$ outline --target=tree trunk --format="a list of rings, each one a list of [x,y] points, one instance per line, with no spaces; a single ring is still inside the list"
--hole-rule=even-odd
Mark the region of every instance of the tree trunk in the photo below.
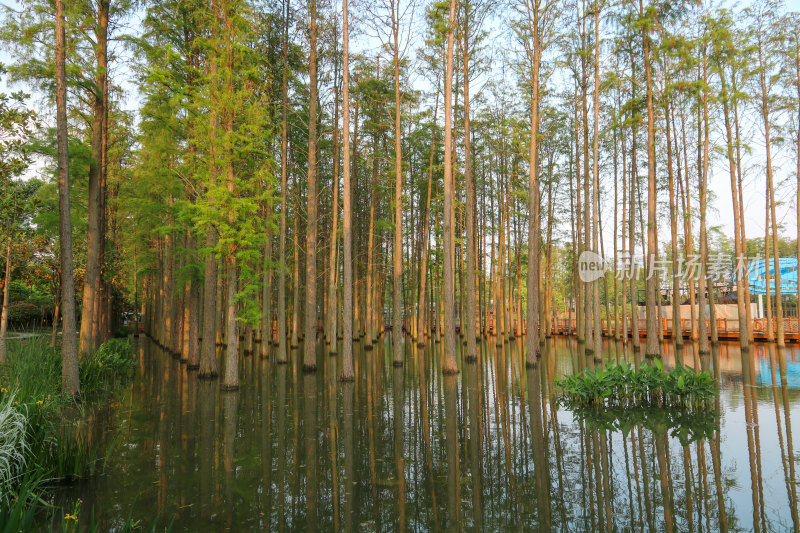
[[[428,170],[428,178],[426,206],[421,222],[422,226],[422,241],[420,254],[419,273],[419,295],[418,306],[417,347],[424,347],[428,336],[429,328],[427,321],[426,297],[427,265],[428,251],[430,230],[431,196],[433,185],[433,172],[434,152],[436,132],[436,119],[438,112],[438,108],[439,94],[437,86],[433,117],[433,126],[431,132],[431,141]]]
[[[102,238],[103,202],[101,185],[102,179],[102,160],[103,128],[106,103],[102,88],[106,87],[107,65],[108,58],[107,51],[108,21],[109,0],[98,0],[97,7],[95,33],[96,44],[95,49],[96,66],[94,98],[92,102],[94,118],[92,127],[91,154],[89,169],[88,204],[87,253],[84,286],[79,349],[81,353],[88,354],[97,349],[94,327],[97,317],[94,312],[98,285],[101,273],[100,263]]]
[[[743,247],[743,242],[741,233],[742,225],[740,218],[740,200],[736,172],[736,164],[734,159],[733,138],[730,116],[730,101],[731,95],[728,93],[724,65],[722,65],[719,72],[722,90],[721,99],[722,99],[726,141],[726,155],[728,159],[734,218],[734,239],[736,262],[740,261],[745,254]],[[741,350],[749,350],[748,328],[747,324],[744,282],[742,272],[738,272],[736,276],[737,304],[740,344]]]
[[[444,165],[444,219],[443,223],[444,269],[443,275],[444,305],[444,356],[443,373],[448,374],[458,373],[456,355],[454,289],[453,217],[452,212],[454,199],[453,180],[453,156],[452,129],[453,122],[452,111],[452,90],[455,11],[455,0],[449,0],[449,17],[447,31],[447,44],[445,86],[445,114]]]
[[[292,310],[292,326],[290,346],[293,350],[299,348],[300,324],[300,293],[301,289],[300,274],[300,263],[299,220],[298,200],[300,184],[299,183],[299,178],[295,175],[295,194],[293,214],[294,223],[293,228],[293,276],[292,291],[293,295]]]
[[[349,118],[350,114],[349,91],[349,41],[348,0],[342,0],[343,20],[343,175],[343,317],[343,347],[342,368],[340,376],[341,381],[354,381],[353,354],[353,276],[352,253],[352,187],[350,181],[350,129]],[[352,434],[345,433],[345,438],[352,440]],[[351,387],[349,399],[352,403]],[[352,485],[348,477],[348,488]],[[350,412],[350,421],[352,421],[352,412]]]
[[[779,348],[785,347],[781,285],[780,258],[778,244],[778,229],[776,213],[771,150],[771,132],[769,98],[766,78],[768,74],[767,70],[769,66],[764,56],[762,34],[759,27],[758,36],[758,49],[761,95],[761,111],[764,125],[767,189],[770,208],[769,214],[772,228],[772,240],[775,281],[776,340]]]
[[[310,8],[309,41],[310,45],[309,62],[310,93],[308,169],[307,210],[308,221],[306,231],[306,257],[305,326],[303,368],[305,372],[312,372],[316,370],[317,301],[316,284],[317,208],[317,74],[317,7],[316,0],[310,0]]]
[[[262,303],[260,329],[260,350],[262,358],[268,358],[272,339],[273,318],[272,295],[272,275],[273,235],[271,230],[267,228],[265,237],[263,271]],[[265,207],[265,218],[268,224],[272,224],[270,220],[272,214],[271,201],[268,201]]]
[[[210,253],[205,261],[205,270],[203,296],[203,322],[202,343],[198,378],[216,378],[218,375],[216,355],[216,310],[217,272],[218,268],[214,253]],[[209,227],[206,236],[206,248],[215,249],[217,240],[214,229]]]
[[[226,296],[225,329],[226,343],[225,372],[223,382],[222,389],[226,391],[233,391],[238,390],[239,386],[238,369],[238,354],[239,336],[236,315],[236,297],[238,290],[238,275],[235,255],[232,254],[226,261],[226,273],[225,284]]]
[[[659,356],[661,351],[658,336],[658,325],[656,304],[660,306],[658,299],[658,277],[655,270],[655,263],[658,252],[657,233],[657,188],[655,141],[655,112],[653,100],[653,85],[650,53],[649,24],[643,24],[642,29],[643,49],[646,85],[646,96],[648,115],[647,131],[648,157],[648,208],[647,231],[647,260],[645,265],[647,269],[646,292],[646,334],[645,357],[652,358]],[[642,0],[639,0],[640,16],[645,16]]]
[[[11,268],[11,256],[12,244],[10,232],[7,232],[7,239],[5,261],[5,266],[3,286],[3,294],[2,311],[0,314],[0,365],[7,364],[7,346],[6,339],[8,319],[8,313],[10,294]]]
[[[600,207],[599,192],[599,108],[600,82],[600,56],[599,51],[600,35],[599,31],[600,11],[599,2],[595,0],[593,9],[595,21],[594,86],[593,99],[593,197],[592,218],[593,234],[592,239],[593,251],[597,256],[601,250],[599,230],[600,223],[599,214]],[[594,331],[593,336],[593,350],[594,360],[597,364],[602,362],[602,328],[600,308],[600,278],[592,281]],[[605,281],[605,272],[602,277]]]
[[[338,57],[334,67],[334,116],[333,139],[333,174],[331,212],[331,224],[328,275],[327,310],[325,318],[325,342],[330,345],[328,350],[331,355],[336,354],[337,346],[337,295],[338,269],[337,255],[338,249],[338,208],[339,176],[339,97],[338,74]],[[346,131],[343,135],[349,135]]]
[[[680,315],[680,303],[679,299],[680,289],[680,279],[678,276],[678,257],[677,208],[675,198],[675,186],[673,170],[673,156],[670,129],[670,104],[667,100],[665,111],[665,127],[667,150],[667,162],[669,197],[669,208],[671,239],[672,271],[672,327],[671,332],[674,343],[677,347],[683,346],[683,342]],[[678,356],[681,363],[682,357]]]
[[[66,46],[64,12],[64,0],[55,0],[56,12],[56,97],[58,188],[59,214],[59,244],[61,275],[62,352],[62,392],[66,395],[74,397],[79,395],[78,349],[76,335],[75,303],[73,273],[72,230],[70,212],[68,136],[65,60]]]
[[[284,364],[288,361],[286,303],[286,240],[287,222],[286,218],[287,202],[287,184],[288,106],[288,36],[290,0],[285,0],[283,16],[284,18],[282,59],[283,63],[282,73],[281,136],[281,205],[279,247],[278,284],[278,307],[277,338],[278,348],[277,363]]]
[[[367,246],[367,255],[365,279],[365,303],[363,312],[366,332],[366,341],[364,345],[364,350],[372,350],[372,345],[378,342],[375,329],[374,311],[375,257],[374,243],[375,239],[375,218],[379,203],[377,177],[378,173],[377,136],[373,136],[373,163],[370,199]]]
[[[708,91],[704,89],[700,98],[698,130],[702,129],[702,161],[699,173],[700,183],[700,258],[698,286],[699,295],[698,300],[699,307],[698,318],[699,323],[698,328],[699,343],[698,354],[702,356],[710,354],[708,330],[706,323],[706,267],[708,254],[707,245],[706,211],[709,156],[709,128],[708,105]],[[705,47],[702,51],[703,62],[702,60],[703,80],[707,86],[707,55]]]
[[[394,141],[395,157],[394,232],[393,255],[393,302],[392,327],[393,367],[403,366],[403,339],[404,341],[402,314],[403,305],[402,298],[402,254],[403,250],[402,239],[402,186],[401,103],[399,69],[399,41],[400,21],[399,0],[391,0],[393,41],[395,112],[394,120],[395,124],[395,137]]]
[[[637,143],[637,123],[635,115],[632,110],[631,132],[632,136],[631,159],[631,171],[629,187],[630,191],[629,208],[629,252],[631,264],[634,260],[635,244],[635,224],[636,220],[635,203],[635,192],[638,182]],[[631,310],[631,332],[634,353],[640,351],[639,315],[637,291],[637,269],[632,269],[633,275],[629,278]],[[631,84],[631,98],[636,99],[635,66],[633,51],[631,50],[632,75]]]

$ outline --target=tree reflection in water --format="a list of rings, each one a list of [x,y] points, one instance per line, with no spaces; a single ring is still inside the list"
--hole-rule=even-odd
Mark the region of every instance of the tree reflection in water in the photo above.
[[[250,356],[241,357],[239,392],[220,392],[218,381],[197,380],[193,372],[143,338],[137,379],[109,415],[92,417],[85,430],[95,438],[112,437],[115,443],[101,475],[65,489],[58,502],[69,509],[81,497],[84,509],[93,508],[100,529],[108,529],[127,517],[132,506],[134,519],[161,516],[179,530],[448,530],[664,530],[669,531],[798,530],[797,457],[791,435],[800,410],[798,390],[789,387],[791,374],[800,364],[799,349],[759,345],[742,354],[735,345],[722,345],[702,358],[689,342],[677,354],[671,345],[665,346],[663,364],[670,369],[679,356],[689,365],[711,370],[723,389],[706,415],[647,409],[618,412],[566,409],[557,403],[552,380],[595,364],[582,355],[571,339],[549,338],[536,365],[526,369],[521,340],[502,344],[482,342],[477,363],[461,363],[459,375],[443,377],[441,343],[418,348],[407,342],[404,367],[392,367],[389,338],[383,350],[356,350],[354,383],[339,383],[336,357],[319,356],[317,374],[303,374],[296,360],[284,365]],[[629,347],[609,342],[603,360],[641,362]]]

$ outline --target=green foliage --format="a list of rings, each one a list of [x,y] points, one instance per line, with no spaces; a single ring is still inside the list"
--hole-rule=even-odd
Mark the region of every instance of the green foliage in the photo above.
[[[14,533],[33,530],[37,513],[39,508],[32,503],[38,502],[37,490],[42,480],[28,478],[19,488],[9,490],[0,483],[0,492],[7,500],[0,500],[0,533]]]
[[[25,98],[28,96],[21,92],[14,93],[10,95],[0,92],[0,182],[4,183],[20,175],[30,164],[30,159],[27,147],[28,137],[35,123],[36,115],[25,107]],[[0,77],[7,72],[0,63]]]
[[[126,339],[112,338],[101,346],[92,356],[84,359],[81,363],[81,386],[83,391],[84,383],[90,383],[90,378],[95,376],[104,381],[127,377],[135,365],[131,343]]]
[[[587,369],[579,374],[556,380],[555,385],[561,390],[561,402],[569,407],[618,408],[651,407],[669,407],[702,410],[706,402],[716,396],[718,392],[715,382],[707,371],[698,372],[691,368],[679,365],[671,372],[665,372],[661,360],[656,360],[652,363],[643,363],[637,371],[624,361],[618,365],[610,363],[593,372]]]
[[[116,330],[113,334],[114,338],[122,339],[126,338],[134,333],[134,331],[131,327],[127,326],[122,326]]]

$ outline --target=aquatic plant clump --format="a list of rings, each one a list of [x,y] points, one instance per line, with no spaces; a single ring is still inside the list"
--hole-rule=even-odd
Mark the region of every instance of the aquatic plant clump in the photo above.
[[[707,371],[698,372],[692,368],[678,364],[672,372],[666,372],[658,359],[651,363],[643,363],[637,371],[625,361],[619,364],[610,363],[594,371],[586,370],[576,375],[555,380],[555,384],[561,391],[560,401],[570,407],[596,407],[613,408],[650,407],[672,407],[686,409],[704,409],[707,401],[715,397],[719,393],[715,381]]]

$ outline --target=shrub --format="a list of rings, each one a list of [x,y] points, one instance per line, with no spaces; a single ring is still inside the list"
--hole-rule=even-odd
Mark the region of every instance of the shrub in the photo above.
[[[126,339],[112,338],[101,346],[91,358],[93,363],[104,369],[104,372],[109,373],[115,372],[121,374],[126,374],[135,367],[132,344]]]
[[[9,309],[8,320],[12,327],[26,327],[39,322],[43,320],[43,313],[41,307],[29,302],[21,301],[9,303]]]
[[[131,327],[127,326],[122,326],[116,330],[113,334],[113,338],[126,338],[134,333],[134,331]]]

